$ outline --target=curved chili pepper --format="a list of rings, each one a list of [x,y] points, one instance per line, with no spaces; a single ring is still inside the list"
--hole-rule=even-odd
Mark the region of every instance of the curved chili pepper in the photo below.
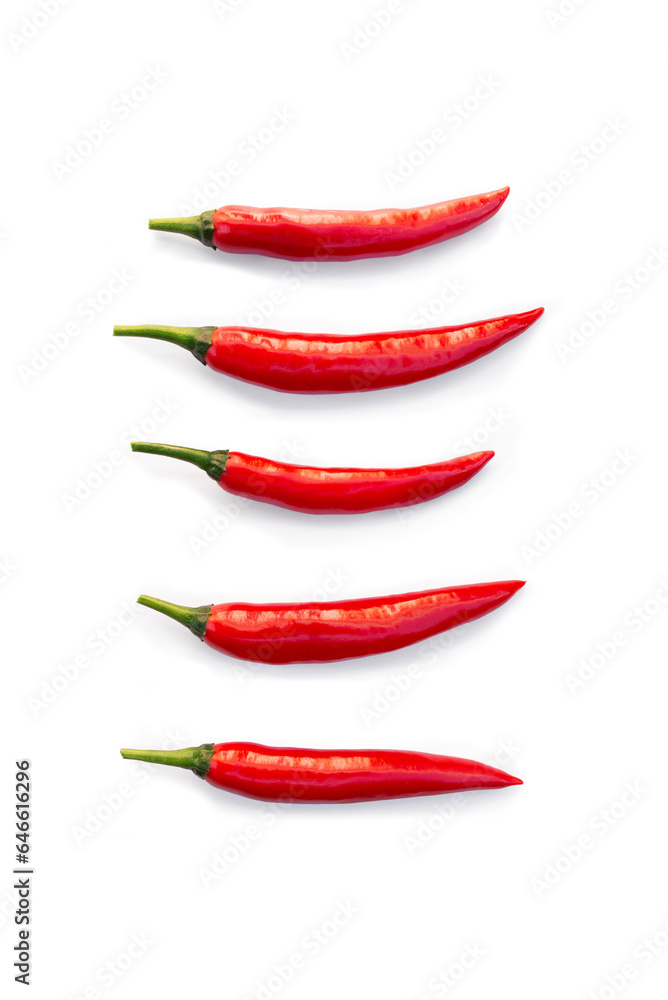
[[[438,375],[476,360],[517,336],[533,324],[544,312],[543,307],[517,314],[512,314],[474,323],[416,331],[392,331],[344,337],[327,334],[310,334],[241,327],[211,327],[189,328],[154,326],[114,326],[114,335],[142,337],[167,341],[187,349],[202,363],[219,372],[243,381],[285,392],[312,394],[364,391],[400,386]]]
[[[143,595],[138,598],[138,603],[154,609],[183,624],[208,645],[239,659],[278,664],[302,662],[327,662],[376,654],[399,649],[480,617],[500,607],[524,585],[524,581],[500,581],[492,583],[459,586],[377,598],[356,599],[337,602],[314,602],[298,604],[266,604],[230,603],[197,607],[185,607]]]
[[[495,215],[507,198],[509,187],[499,190],[410,209],[382,209],[370,211],[346,211],[269,208],[265,209],[233,205],[206,212],[199,216],[176,219],[151,219],[149,229],[184,234],[197,239],[208,247],[234,253],[251,253],[291,260],[347,260],[396,255],[435,244],[468,231]]]
[[[150,751],[121,749],[122,758],[170,765],[189,769],[215,787],[249,797],[269,801],[300,801],[314,803],[355,802],[504,787],[524,783],[520,779],[488,765],[467,759],[419,752],[387,750],[316,750],[287,747],[274,748],[247,742],[228,742],[174,750]]]
[[[227,492],[293,510],[313,514],[337,514],[369,512],[418,504],[442,495],[468,482],[495,454],[489,451],[472,454],[448,461],[417,467],[393,469],[321,468],[283,463],[228,450],[206,451],[170,445],[141,442],[131,442],[132,451],[169,456],[187,461],[202,469]]]

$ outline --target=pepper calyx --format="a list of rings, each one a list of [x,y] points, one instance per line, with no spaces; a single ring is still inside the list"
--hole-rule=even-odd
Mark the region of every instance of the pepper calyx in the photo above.
[[[137,600],[138,603],[158,611],[186,626],[196,637],[203,641],[207,624],[213,605],[208,605],[196,607],[188,607],[175,604],[145,595],[141,595]]]

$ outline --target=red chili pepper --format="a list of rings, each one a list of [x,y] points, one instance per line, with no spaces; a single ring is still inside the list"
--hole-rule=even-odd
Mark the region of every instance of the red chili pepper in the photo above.
[[[174,219],[151,219],[149,229],[185,234],[199,240],[206,246],[234,253],[251,253],[292,260],[347,260],[395,255],[435,244],[468,231],[495,215],[507,198],[509,187],[499,190],[411,209],[384,209],[369,211],[346,211],[269,208],[264,209],[233,205],[206,212],[199,216]]]
[[[524,783],[520,779],[493,767],[471,760],[420,752],[385,750],[315,750],[286,747],[274,748],[247,742],[229,742],[175,750],[145,751],[121,749],[123,758],[186,768],[216,787],[252,798],[270,801],[299,801],[317,803],[370,801],[469,790],[505,787]]]
[[[240,659],[278,664],[301,662],[326,662],[382,653],[401,648],[485,615],[502,605],[524,585],[524,581],[501,581],[492,583],[459,586],[377,598],[367,598],[333,602],[314,602],[298,604],[266,604],[230,603],[197,607],[185,607],[143,595],[138,598],[138,603],[157,610],[183,624],[210,646]]]
[[[190,462],[203,470],[229,493],[305,513],[326,514],[360,513],[414,505],[437,497],[464,484],[476,474],[495,454],[489,450],[430,465],[397,469],[320,468],[289,464],[236,452],[221,450],[211,452],[171,445],[140,442],[131,442],[132,451],[170,456]]]
[[[410,384],[460,367],[485,355],[523,332],[543,314],[543,307],[518,314],[513,314],[475,323],[417,331],[393,331],[344,337],[327,334],[309,334],[240,327],[211,327],[189,328],[153,326],[115,326],[113,335],[142,337],[167,341],[187,349],[202,363],[217,371],[243,381],[281,391],[310,394],[366,391]]]

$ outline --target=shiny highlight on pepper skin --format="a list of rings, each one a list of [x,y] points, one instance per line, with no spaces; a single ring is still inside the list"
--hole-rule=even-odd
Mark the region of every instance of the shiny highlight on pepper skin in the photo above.
[[[504,604],[524,585],[524,581],[513,580],[435,589],[414,593],[332,602],[313,602],[298,604],[266,604],[232,603],[188,608],[143,595],[138,599],[138,603],[151,607],[184,624],[209,646],[238,659],[275,664],[329,662],[388,652],[404,647],[483,616]]]
[[[311,514],[355,514],[411,506],[436,498],[468,482],[494,455],[492,451],[481,452],[434,464],[405,468],[375,469],[309,467],[280,462],[238,452],[223,450],[209,452],[177,446],[144,442],[132,442],[132,451],[173,457],[196,464],[229,493],[296,511]]]
[[[486,764],[466,759],[412,751],[380,750],[317,750],[288,747],[270,747],[248,742],[229,742],[171,751],[147,751],[121,750],[122,757],[189,768],[214,787],[263,801],[283,801],[313,803],[346,803],[418,796],[469,790],[500,788],[523,783],[520,779]]]
[[[230,493],[259,500],[296,511],[320,514],[364,513],[416,505],[441,496],[469,481],[493,456],[494,452],[482,452],[435,464],[399,469],[316,468],[296,466],[232,452],[225,472],[219,481],[220,485]]]
[[[425,795],[466,790],[503,787],[522,782],[497,769],[474,761],[425,753],[375,750],[303,751],[293,748],[270,748],[251,743],[216,744],[205,781],[217,787],[262,800],[286,799],[313,803],[336,802],[354,802]]]
[[[475,323],[417,331],[399,331],[367,334],[351,337],[218,327],[213,331],[211,345],[206,354],[206,364],[214,370],[244,381],[281,391],[310,394],[368,391],[405,385],[441,374],[477,360],[522,333],[542,315],[544,309],[540,308],[523,313],[505,316]]]
[[[279,207],[263,208],[229,205],[204,213],[200,216],[182,219],[152,219],[148,224],[150,229],[179,233],[196,238],[209,247],[236,254],[257,254],[288,260],[340,261],[399,255],[439,243],[473,229],[496,214],[508,197],[509,187],[489,192],[441,202],[417,208],[392,208],[367,211],[296,209]]]

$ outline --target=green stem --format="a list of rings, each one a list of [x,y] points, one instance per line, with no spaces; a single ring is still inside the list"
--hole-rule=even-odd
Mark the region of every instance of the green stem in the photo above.
[[[136,602],[158,611],[186,626],[192,633],[203,641],[206,627],[213,605],[209,605],[197,607],[188,607],[182,606],[144,595],[141,595]]]
[[[212,326],[200,327],[180,327],[144,325],[140,326],[114,326],[113,336],[129,336],[156,339],[174,344],[190,351],[202,364],[206,364],[206,354],[211,346],[213,333],[216,328]]]
[[[213,452],[172,445],[143,442],[131,442],[131,448],[133,452],[147,453],[171,457],[189,462],[206,472],[216,483],[225,472],[226,464],[229,458],[229,450],[218,450]]]
[[[212,238],[214,232],[213,217],[214,211],[206,211],[199,216],[179,218],[153,219],[149,220],[148,229],[186,235],[199,240],[206,246],[215,249]]]
[[[180,767],[192,770],[198,776],[204,778],[208,772],[214,749],[214,744],[204,744],[198,747],[192,747],[175,750],[142,751],[123,748],[120,752],[123,759],[138,760],[151,763],[163,764]]]

